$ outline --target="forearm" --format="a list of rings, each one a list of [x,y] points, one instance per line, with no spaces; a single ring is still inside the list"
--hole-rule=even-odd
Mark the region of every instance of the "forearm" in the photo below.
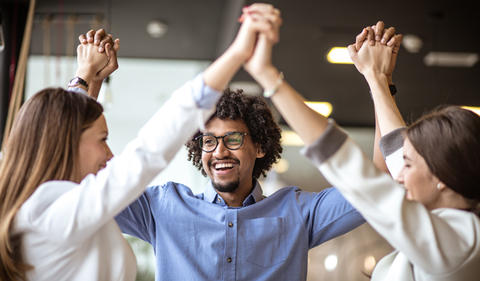
[[[243,64],[246,58],[245,59],[242,55],[235,52],[230,48],[223,54],[204,71],[203,78],[206,85],[213,89],[219,91],[223,91],[228,85],[228,84],[238,70]]]
[[[390,93],[388,85],[388,81],[387,77],[383,74],[373,73],[366,73],[365,76],[370,88],[375,107],[375,111],[378,121],[378,126],[380,130],[382,136],[387,134],[396,129],[401,127],[405,127],[405,123],[398,108],[395,103],[393,98]]]
[[[278,88],[276,93],[271,98],[273,103],[293,130],[295,130],[306,145],[313,143],[324,131],[326,129],[328,122],[326,118],[314,111],[305,104],[303,97],[286,82],[284,80]],[[272,67],[255,76],[255,79],[266,89],[272,89],[277,82],[280,74],[278,70]]]
[[[374,142],[373,157],[373,161],[377,168],[387,173],[389,173],[384,157],[380,149],[380,144],[381,134],[378,122],[378,118],[376,112],[375,115],[375,133]]]
[[[88,95],[96,100],[98,99],[98,96],[102,86],[103,81],[101,80],[99,81],[93,81],[89,84]]]

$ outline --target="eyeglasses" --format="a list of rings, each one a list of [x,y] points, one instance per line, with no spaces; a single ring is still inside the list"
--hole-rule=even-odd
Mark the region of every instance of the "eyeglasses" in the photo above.
[[[212,152],[217,148],[218,144],[218,139],[222,139],[225,146],[227,148],[230,150],[236,150],[240,148],[243,144],[244,138],[248,133],[236,132],[229,132],[222,136],[215,136],[211,134],[204,134],[199,136],[194,139],[198,141],[199,145],[204,152]]]

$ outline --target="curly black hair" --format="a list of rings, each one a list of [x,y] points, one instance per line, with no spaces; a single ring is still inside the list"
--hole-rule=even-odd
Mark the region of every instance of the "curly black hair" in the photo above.
[[[226,89],[217,104],[215,112],[208,121],[216,117],[222,120],[230,119],[231,120],[242,120],[246,125],[253,142],[260,145],[262,150],[266,154],[261,158],[257,158],[254,165],[253,174],[253,178],[258,179],[261,175],[266,176],[266,172],[281,158],[282,148],[280,141],[281,137],[281,130],[278,125],[274,120],[271,112],[264,100],[260,97],[245,95],[241,89],[234,91]],[[188,152],[188,160],[193,162],[193,165],[199,169],[205,177],[207,175],[202,166],[201,158],[202,152],[198,142],[194,139],[202,133],[199,130],[186,145]]]

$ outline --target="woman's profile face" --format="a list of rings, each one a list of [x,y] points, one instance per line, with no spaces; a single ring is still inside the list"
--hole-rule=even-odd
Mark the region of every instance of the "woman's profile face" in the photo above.
[[[107,143],[108,131],[105,118],[104,118],[103,113],[99,118],[92,123],[93,124],[81,134],[79,146],[79,182],[89,174],[95,174],[100,170],[106,167],[106,163],[113,157],[113,155]]]
[[[404,185],[406,192],[406,198],[409,200],[417,201],[425,205],[428,209],[432,209],[436,208],[436,203],[438,202],[440,193],[436,186],[439,181],[431,172],[423,157],[417,152],[407,137],[404,142],[403,151],[404,165],[397,178],[398,182]]]

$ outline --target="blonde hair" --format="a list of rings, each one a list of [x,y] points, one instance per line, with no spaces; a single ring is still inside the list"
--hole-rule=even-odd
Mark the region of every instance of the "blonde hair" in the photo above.
[[[32,195],[39,185],[50,180],[73,180],[76,173],[75,167],[78,155],[78,149],[81,133],[97,119],[103,112],[102,106],[93,99],[87,96],[70,92],[60,88],[47,88],[37,93],[22,106],[15,120],[4,151],[0,166],[0,280],[26,280],[26,271],[32,267],[23,261],[21,249],[21,234],[12,235],[12,225],[18,211],[24,202]]]

